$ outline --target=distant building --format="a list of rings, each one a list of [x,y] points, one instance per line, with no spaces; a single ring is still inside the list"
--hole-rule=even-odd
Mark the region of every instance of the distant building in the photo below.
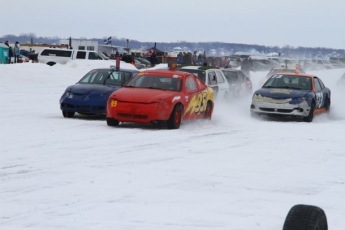
[[[98,48],[98,41],[86,40],[73,39],[69,40],[70,39],[66,39],[64,40],[60,40],[60,44],[63,45],[72,46],[69,48],[76,50],[82,50],[95,51],[99,51]]]
[[[125,47],[120,46],[108,45],[99,44],[98,47],[98,51],[99,51],[108,55],[108,56],[112,56],[111,55],[116,53],[117,51],[120,54],[122,54],[126,52],[127,53],[131,52],[130,51],[130,49]]]
[[[64,49],[68,48],[68,45],[63,45],[45,44],[37,44],[25,43],[21,43],[23,44],[19,44],[21,50],[31,51],[36,53],[40,53],[44,48],[59,48]]]

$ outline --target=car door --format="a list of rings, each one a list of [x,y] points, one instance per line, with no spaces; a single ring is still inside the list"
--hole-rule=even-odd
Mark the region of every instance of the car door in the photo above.
[[[250,86],[247,86],[247,82],[246,78],[248,78],[240,71],[238,71],[238,81],[240,93],[241,96],[244,96],[247,92],[247,88]]]
[[[322,85],[317,77],[314,77],[313,79],[314,83],[316,98],[316,109],[322,108],[325,107],[324,105],[326,97],[326,89],[323,84]]]
[[[210,86],[213,89],[214,93],[214,97],[217,98],[219,92],[219,88],[216,75],[215,70],[210,70],[206,72],[206,82],[205,80],[206,85]]]
[[[219,94],[219,98],[226,98],[229,92],[229,86],[228,82],[226,78],[221,70],[215,70],[216,76],[217,81],[219,89],[218,96]]]
[[[187,120],[190,119],[194,119],[203,116],[205,110],[207,105],[207,101],[203,91],[198,84],[194,76],[190,75],[189,74],[186,78],[184,85],[185,91],[184,99],[186,102],[184,115],[183,119]]]

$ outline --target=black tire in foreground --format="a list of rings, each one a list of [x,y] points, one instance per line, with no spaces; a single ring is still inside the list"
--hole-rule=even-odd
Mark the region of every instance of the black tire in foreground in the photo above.
[[[63,116],[66,118],[70,118],[74,117],[75,113],[76,112],[62,111]]]
[[[312,122],[314,117],[315,103],[316,102],[312,102],[311,107],[309,113],[307,117],[303,117],[303,120],[306,122]]]
[[[119,121],[115,119],[111,118],[106,118],[107,124],[109,126],[118,126],[119,125]]]
[[[327,218],[326,217],[324,210],[316,206],[300,204],[293,206],[290,210],[285,220],[285,222],[283,226],[283,230],[328,230]]]

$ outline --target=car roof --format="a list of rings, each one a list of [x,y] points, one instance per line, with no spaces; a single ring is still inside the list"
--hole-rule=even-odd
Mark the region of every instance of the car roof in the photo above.
[[[223,71],[227,71],[236,72],[240,70],[229,68],[220,69]]]
[[[183,76],[191,73],[187,72],[182,71],[184,70],[167,70],[157,69],[155,70],[144,70],[140,72],[143,73],[147,73],[162,74],[167,75],[171,74],[172,76],[175,75],[181,75]]]
[[[295,76],[308,77],[313,78],[316,76],[314,75],[309,74],[297,73],[293,73],[287,72],[279,73],[280,72],[276,73],[273,75],[271,76],[278,75],[284,75]]]
[[[131,69],[126,69],[120,68],[119,71],[123,71],[135,73],[140,72],[139,70]],[[94,70],[92,71],[101,70],[105,70],[107,71],[112,70],[117,71],[113,68],[95,68],[97,69],[93,69],[90,71]]]
[[[219,69],[218,67],[210,66],[184,66],[179,69],[189,69],[202,70],[215,69]]]

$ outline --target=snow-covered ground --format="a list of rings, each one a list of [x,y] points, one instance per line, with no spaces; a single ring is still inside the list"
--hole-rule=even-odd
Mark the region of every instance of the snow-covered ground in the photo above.
[[[38,230],[62,229],[67,230],[189,230],[193,229],[222,230],[276,230],[281,229],[289,209],[296,204],[309,204],[319,206],[325,210],[330,230],[341,230],[345,225],[345,112],[344,91],[337,88],[336,83],[345,70],[334,70],[314,71],[332,91],[332,112],[330,116],[319,114],[312,123],[292,121],[260,120],[252,119],[249,113],[250,97],[227,105],[216,104],[212,122],[200,121],[184,123],[179,130],[160,129],[144,126],[127,124],[119,127],[107,127],[104,117],[93,117],[77,116],[72,119],[63,118],[59,106],[59,99],[67,86],[76,83],[88,70],[105,64],[94,62],[74,62],[67,65],[50,66],[32,63],[9,65],[0,65],[1,142],[0,147],[0,229],[9,230],[31,229]],[[255,87],[267,72],[256,72],[251,75]]]

